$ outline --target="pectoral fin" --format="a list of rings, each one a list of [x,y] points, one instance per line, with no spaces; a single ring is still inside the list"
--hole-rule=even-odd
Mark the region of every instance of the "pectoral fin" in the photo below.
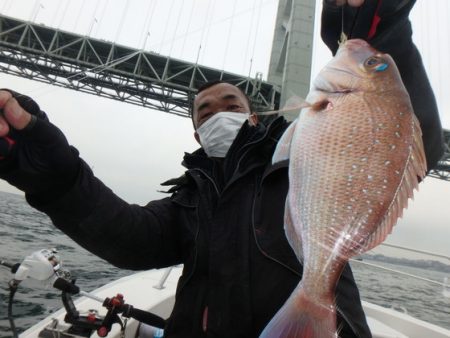
[[[286,130],[278,142],[274,153],[272,159],[272,164],[273,164],[289,159],[290,155],[290,151],[291,143],[295,130],[297,122],[296,118]]]

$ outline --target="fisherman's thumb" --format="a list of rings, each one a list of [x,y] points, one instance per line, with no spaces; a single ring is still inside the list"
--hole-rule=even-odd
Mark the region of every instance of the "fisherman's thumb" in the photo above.
[[[4,113],[4,117],[8,123],[10,127],[11,127],[17,130],[23,130],[29,125],[32,120],[32,115],[26,111],[22,108],[14,97],[7,101],[7,102],[3,109]]]
[[[60,129],[50,123],[45,113],[41,111],[38,105],[31,98],[9,90],[14,97],[8,105],[4,107],[4,116],[11,128],[8,138],[12,141],[9,152],[0,163],[0,177],[29,195],[40,196],[59,196],[69,189],[76,179],[80,164],[80,160],[77,150],[69,145],[66,138]]]

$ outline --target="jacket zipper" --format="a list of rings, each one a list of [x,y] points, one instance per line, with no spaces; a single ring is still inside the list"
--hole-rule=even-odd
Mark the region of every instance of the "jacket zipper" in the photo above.
[[[252,224],[253,234],[258,250],[267,258],[281,265],[300,277],[301,277],[300,273],[290,267],[282,262],[272,257],[262,250],[259,243],[256,235],[255,218],[255,209],[256,199],[256,195],[255,193],[252,205]],[[361,337],[358,332],[355,328],[352,323],[339,307],[335,304],[336,311],[337,311],[346,322],[352,330],[357,336],[357,337],[361,338]],[[257,184],[255,184],[255,187],[257,187]]]
[[[194,261],[190,273],[183,282],[183,283],[180,287],[178,292],[180,292],[182,290],[192,277],[196,268],[198,251],[197,246],[198,239],[200,226],[199,222],[198,205],[196,209],[197,223],[197,227],[194,239],[195,245],[194,257]]]
[[[201,169],[197,168],[191,170],[196,171],[197,171],[202,173],[213,185],[218,196],[220,196],[220,193],[218,188],[215,182],[206,172]]]
[[[251,149],[251,146],[257,143],[266,138],[266,137],[269,132],[269,128],[268,126],[264,134],[258,139],[245,145],[244,147],[248,148],[239,159],[237,164],[236,166],[235,173],[237,169],[238,170],[239,167],[241,162]],[[233,183],[241,177],[244,175],[240,175],[242,176],[236,177],[229,182],[224,188],[223,191],[224,191]]]
[[[194,260],[191,272],[190,273],[186,278],[181,286],[180,285],[180,292],[189,281],[192,277],[195,271],[197,261],[198,251],[197,247],[198,239],[200,229],[200,225],[199,208],[197,203],[196,209],[197,227],[195,236],[194,240],[195,246],[194,256]],[[198,169],[192,169],[202,173],[213,185],[218,195],[220,195],[217,186],[212,178],[203,171],[204,170]]]
[[[255,193],[253,200],[252,207],[252,224],[253,234],[258,250],[267,258],[281,265],[300,277],[300,273],[290,267],[282,262],[273,257],[268,254],[263,250],[262,249],[259,243],[256,235],[255,218],[255,214],[256,194],[256,190]],[[255,184],[255,187],[257,187],[257,184]]]

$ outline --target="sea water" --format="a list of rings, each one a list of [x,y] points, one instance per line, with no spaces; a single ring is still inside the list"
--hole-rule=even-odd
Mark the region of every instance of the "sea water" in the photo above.
[[[91,291],[113,280],[128,275],[134,272],[119,269],[91,254],[82,248],[53,226],[47,216],[29,207],[22,196],[0,192],[0,259],[14,263],[21,262],[25,256],[44,248],[56,248],[65,268],[69,270],[77,279],[77,283],[83,291]],[[363,300],[387,307],[393,307],[425,321],[450,329],[450,298],[444,297],[442,287],[408,277],[394,274],[355,262],[352,267]],[[13,310],[16,325],[19,331],[23,331],[61,307],[60,295],[58,291],[43,283],[26,280],[19,287],[14,299]],[[0,338],[12,337],[10,330],[7,318],[8,283],[13,276],[8,269],[0,266]],[[382,263],[384,266],[443,282],[448,273]]]

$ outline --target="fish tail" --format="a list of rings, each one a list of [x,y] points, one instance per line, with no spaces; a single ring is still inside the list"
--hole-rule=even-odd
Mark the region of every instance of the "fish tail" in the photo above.
[[[336,331],[336,310],[333,297],[330,297],[329,301],[321,301],[320,304],[308,297],[301,286],[298,292],[294,292],[279,311],[272,319],[261,334],[259,338],[338,338]]]

